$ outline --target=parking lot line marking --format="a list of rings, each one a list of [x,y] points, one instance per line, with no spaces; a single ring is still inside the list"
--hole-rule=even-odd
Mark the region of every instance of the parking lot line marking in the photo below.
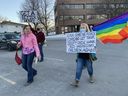
[[[4,80],[13,85],[15,85],[17,83],[13,81],[2,76],[0,76],[0,78]]]
[[[45,57],[45,59],[50,60],[54,60],[63,62],[65,60],[54,58]]]

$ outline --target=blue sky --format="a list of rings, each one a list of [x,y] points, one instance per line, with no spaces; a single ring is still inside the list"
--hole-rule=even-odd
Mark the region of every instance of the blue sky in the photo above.
[[[0,16],[5,17],[12,21],[19,22],[20,22],[17,12],[19,12],[21,8],[21,6],[24,1],[25,0],[0,0]]]
[[[9,20],[16,22],[20,22],[19,15],[18,17],[18,12],[22,10],[21,9],[22,4],[26,1],[24,0],[0,0],[0,16],[5,17]],[[56,0],[52,0],[50,1],[54,1]]]

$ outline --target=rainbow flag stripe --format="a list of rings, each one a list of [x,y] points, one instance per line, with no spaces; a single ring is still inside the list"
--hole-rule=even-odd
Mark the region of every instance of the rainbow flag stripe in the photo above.
[[[128,25],[120,31],[119,34],[125,38],[128,38]]]
[[[128,12],[126,13],[125,13],[119,16],[117,16],[111,19],[104,22],[93,27],[93,30],[96,31],[97,37],[97,38],[101,40],[101,42],[105,44],[108,43],[121,43],[124,39],[128,38],[128,28],[127,24],[128,20]]]

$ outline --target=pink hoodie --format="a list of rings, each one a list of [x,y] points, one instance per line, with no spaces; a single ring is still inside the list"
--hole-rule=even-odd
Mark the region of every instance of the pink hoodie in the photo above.
[[[37,58],[39,55],[40,57],[40,52],[38,47],[37,40],[34,34],[32,33],[30,33],[26,35],[24,34],[21,35],[21,38],[19,43],[21,44],[22,48],[23,55],[24,54],[29,54],[35,51],[36,53]]]

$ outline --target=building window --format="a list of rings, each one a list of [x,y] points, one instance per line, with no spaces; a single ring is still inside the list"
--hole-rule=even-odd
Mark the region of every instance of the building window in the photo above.
[[[84,18],[84,16],[64,16],[64,19],[63,16],[60,16],[60,20],[64,20],[62,19],[67,20],[79,20],[79,19],[83,20]]]
[[[124,4],[126,3],[114,3],[116,4],[112,3],[114,4],[109,4],[108,7],[113,9],[116,8],[128,8],[128,3]]]
[[[65,32],[68,32],[68,27],[65,27]]]
[[[111,9],[115,8],[115,4],[109,4],[109,8],[113,8]]]
[[[83,20],[84,18],[84,16],[74,16],[74,19],[80,20],[79,19]]]
[[[64,9],[84,9],[84,4],[63,4],[62,7]]]
[[[87,18],[87,20],[91,20],[96,19],[98,20],[103,19],[107,19],[107,15],[104,14],[100,15],[93,15],[95,14],[91,15],[93,14],[89,15],[88,13]]]
[[[63,16],[60,16],[59,20],[63,20]],[[57,20],[57,19],[56,18],[56,20]]]
[[[115,7],[118,8],[128,8],[128,3],[124,4],[123,3],[121,4],[115,4]]]
[[[101,8],[106,8],[104,9],[109,8],[113,9],[116,8],[128,8],[128,3],[123,4],[125,3],[113,3],[109,4],[99,3],[87,3],[85,7],[87,9],[94,9],[98,8],[96,9]]]
[[[85,7],[86,9],[90,9],[103,8],[107,8],[108,5],[107,4],[99,3],[87,3]]]
[[[87,15],[87,20],[91,20],[96,18],[95,17],[94,15]]]
[[[102,6],[100,4],[92,3],[88,3],[90,4],[86,4],[85,8],[86,6],[86,9],[91,9],[100,8]]]
[[[124,8],[128,8],[128,3],[124,4],[120,5]]]
[[[74,5],[75,9],[84,9],[84,5],[83,4],[81,5]]]

